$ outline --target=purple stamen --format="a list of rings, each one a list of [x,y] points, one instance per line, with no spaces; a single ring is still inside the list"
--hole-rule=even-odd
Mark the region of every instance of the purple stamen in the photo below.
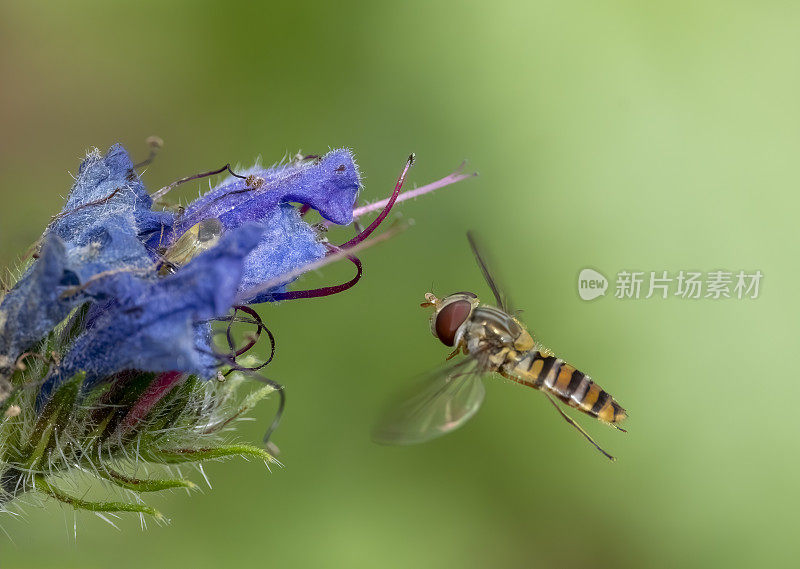
[[[408,171],[413,164],[416,156],[412,153],[409,157],[399,177],[393,192],[380,214],[367,228],[352,239],[340,246],[343,250],[358,244],[368,237],[379,226],[389,213],[400,193]]]
[[[73,214],[78,211],[89,207],[106,204],[124,188],[117,188],[108,195],[104,197],[81,205],[69,211],[63,211],[60,213],[51,217],[51,222],[62,218],[63,217]]]
[[[429,193],[446,186],[454,184],[466,179],[477,176],[477,173],[463,174],[462,170],[466,163],[462,163],[454,172],[432,183],[401,193],[397,198],[395,203],[399,203]],[[352,215],[355,219],[384,207],[387,205],[391,198],[387,198],[361,207],[355,208]],[[324,227],[329,227],[333,224],[328,221],[323,221]]]
[[[165,195],[177,186],[190,181],[219,174],[227,170],[232,176],[242,179],[247,179],[247,177],[235,173],[232,170],[229,163],[219,169],[193,175],[182,178],[162,188],[151,195],[152,202],[157,202]]]
[[[262,331],[266,332],[271,344],[271,352],[269,358],[264,362],[256,367],[246,368],[252,371],[256,371],[268,365],[273,359],[275,352],[275,341],[274,336],[256,311],[247,306],[239,305],[234,305],[234,314],[225,318],[221,318],[216,320],[228,320],[228,325],[226,331],[226,337],[231,353],[227,356],[236,366],[236,358],[245,354],[256,345],[261,335]],[[245,323],[257,325],[256,331],[242,348],[237,349],[232,335],[232,327],[233,323]],[[246,319],[237,316],[238,311],[244,312],[252,318]]]
[[[462,174],[464,162],[452,173],[437,181],[404,193],[401,190],[414,159],[413,153],[407,161],[401,173],[391,196],[384,200],[352,210],[354,218],[382,208],[381,212],[375,220],[355,237],[337,248],[329,244],[329,252],[323,259],[287,273],[237,295],[237,302],[244,302],[269,289],[278,286],[281,282],[318,268],[345,257],[349,258],[357,267],[357,275],[350,281],[339,285],[302,291],[291,291],[271,294],[273,300],[289,300],[301,298],[313,298],[327,296],[345,291],[355,285],[362,275],[361,261],[355,257],[347,254],[352,248],[352,252],[365,246],[365,241],[386,218],[395,203],[420,196],[451,184],[476,176],[476,173]],[[392,229],[378,237],[369,241],[370,246],[387,238],[393,233]],[[311,207],[307,205],[301,205],[298,211],[302,217]],[[329,222],[323,222],[326,227],[332,224]]]
[[[340,293],[345,291],[354,286],[360,279],[363,273],[362,264],[358,258],[349,254],[347,257],[357,267],[357,272],[354,278],[342,284],[306,290],[292,291],[271,294],[274,300],[287,300],[324,297]]]

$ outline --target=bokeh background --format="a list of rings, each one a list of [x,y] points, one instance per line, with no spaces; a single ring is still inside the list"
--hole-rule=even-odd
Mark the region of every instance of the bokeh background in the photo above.
[[[798,489],[797,223],[800,144],[800,6],[793,2],[495,2],[272,2],[4,3],[0,9],[0,265],[13,265],[60,206],[86,148],[120,142],[142,159],[147,135],[158,134],[167,144],[144,178],[150,189],[226,162],[276,161],[299,150],[314,154],[339,145],[353,147],[366,178],[363,200],[385,197],[410,150],[419,157],[409,180],[421,185],[448,173],[467,157],[480,177],[400,207],[394,217],[413,218],[413,229],[363,254],[366,275],[359,287],[336,297],[263,307],[262,313],[279,339],[270,375],[287,386],[289,408],[277,436],[286,467],[269,475],[261,464],[231,461],[206,468],[214,488],[190,497],[177,493],[153,500],[173,521],[142,533],[135,518],[120,521],[120,532],[89,514],[78,514],[75,541],[72,512],[55,503],[0,522],[14,542],[0,536],[2,567],[662,567],[776,567],[796,564]],[[480,231],[528,325],[558,353],[590,374],[630,410],[627,436],[581,417],[581,421],[620,461],[608,463],[558,417],[538,392],[490,379],[484,409],[461,431],[423,446],[387,449],[370,443],[368,429],[384,399],[404,382],[441,361],[447,351],[428,334],[427,313],[417,308],[424,292],[471,289],[488,296],[463,236],[468,227]],[[576,273],[588,265],[613,278],[618,270],[762,270],[762,294],[757,300],[579,300]],[[243,439],[257,441],[273,412],[270,403],[241,429]],[[332,266],[302,281],[309,286],[349,279],[350,266]]]

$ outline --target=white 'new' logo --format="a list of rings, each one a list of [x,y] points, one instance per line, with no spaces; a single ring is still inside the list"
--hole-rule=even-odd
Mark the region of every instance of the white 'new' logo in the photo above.
[[[584,300],[592,300],[605,294],[608,287],[608,281],[605,276],[593,269],[586,268],[580,271],[578,278],[578,292],[580,297]]]

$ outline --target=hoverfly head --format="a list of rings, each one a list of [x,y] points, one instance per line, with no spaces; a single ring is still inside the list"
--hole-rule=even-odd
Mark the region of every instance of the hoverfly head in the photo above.
[[[451,347],[457,345],[463,334],[464,327],[472,312],[479,302],[476,295],[470,292],[459,292],[450,295],[440,300],[430,293],[426,294],[429,305],[436,308],[430,319],[431,333],[447,346]]]

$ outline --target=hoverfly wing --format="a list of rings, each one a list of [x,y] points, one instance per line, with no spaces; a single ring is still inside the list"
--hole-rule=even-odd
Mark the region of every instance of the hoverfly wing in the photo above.
[[[498,285],[494,271],[490,271],[489,266],[486,260],[488,258],[479,245],[479,241],[472,230],[467,232],[467,238],[480,269],[485,279],[495,298],[497,306],[508,314],[513,314],[512,304],[506,292]]]
[[[162,276],[169,273],[186,264],[199,254],[211,248],[217,244],[224,230],[221,222],[215,218],[207,218],[194,225],[187,230],[163,253],[161,261],[163,263],[159,272]]]
[[[376,443],[390,445],[409,445],[425,442],[457,429],[469,420],[478,410],[484,398],[485,391],[481,378],[483,369],[473,357],[435,371],[400,397],[388,409],[372,430],[372,438]]]

